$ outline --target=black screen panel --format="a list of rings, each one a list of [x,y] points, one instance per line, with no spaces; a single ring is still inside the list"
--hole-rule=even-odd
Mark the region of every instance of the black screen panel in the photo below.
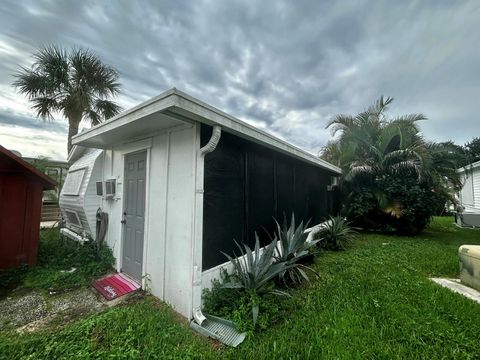
[[[203,258],[202,269],[206,270],[228,261],[221,251],[233,256],[238,251],[233,240],[246,243],[253,248],[255,231],[259,235],[262,245],[266,245],[271,239],[267,233],[272,234],[274,229],[274,217],[282,223],[284,215],[289,219],[294,210],[297,222],[310,220],[312,225],[323,221],[325,217],[336,212],[335,192],[327,191],[333,173],[287,155],[222,131],[221,138],[216,150],[205,156],[203,243]],[[201,144],[207,144],[212,132],[211,127],[202,124],[201,135]]]

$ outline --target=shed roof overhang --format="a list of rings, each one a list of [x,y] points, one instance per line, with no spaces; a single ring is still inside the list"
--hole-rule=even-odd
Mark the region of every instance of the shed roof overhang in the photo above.
[[[0,145],[0,173],[22,173],[27,177],[41,184],[44,190],[53,190],[57,184],[54,180],[12,152]]]
[[[173,88],[147,101],[73,137],[72,143],[80,146],[98,148],[109,148],[114,145],[180,125],[197,122],[209,125],[219,125],[225,131],[312,164],[337,174],[341,174],[341,169],[303,150],[273,136],[217,109],[185,93]]]

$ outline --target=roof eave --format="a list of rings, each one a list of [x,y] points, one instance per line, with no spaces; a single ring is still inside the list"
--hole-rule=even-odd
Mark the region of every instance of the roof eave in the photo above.
[[[469,171],[476,168],[480,167],[480,161],[476,161],[476,162],[469,164],[461,168],[457,169],[458,174],[459,173],[462,173],[466,171]]]
[[[194,98],[189,95],[176,89],[177,101],[177,105],[173,110],[178,112],[186,111],[197,116],[196,120],[200,122],[220,125],[236,135],[247,137],[270,147],[306,161],[338,174],[343,173],[340,168],[321,159],[293,145],[249,124],[199,100]],[[202,119],[207,119],[211,121],[202,121]]]
[[[87,141],[91,137],[100,135],[110,130],[132,122],[142,117],[156,112],[167,111],[175,113],[192,120],[210,125],[219,125],[223,127],[225,131],[230,132],[236,135],[250,139],[297,158],[323,168],[337,174],[343,173],[340,168],[321,159],[268,133],[230,115],[175,88],[173,88],[109,120],[83,132],[73,137],[72,144],[80,144]]]
[[[174,106],[176,101],[175,88],[172,88],[155,97],[119,114],[112,118],[80,133],[72,137],[72,145],[78,145],[82,142],[85,141],[94,136],[99,135],[110,130],[110,129],[118,127],[152,113],[160,111],[169,107]]]

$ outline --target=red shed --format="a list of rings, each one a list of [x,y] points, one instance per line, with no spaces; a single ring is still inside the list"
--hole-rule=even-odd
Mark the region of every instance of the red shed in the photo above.
[[[55,188],[56,182],[10,151],[0,145],[0,269],[18,266],[22,264],[35,265],[37,257],[43,190],[51,190]]]

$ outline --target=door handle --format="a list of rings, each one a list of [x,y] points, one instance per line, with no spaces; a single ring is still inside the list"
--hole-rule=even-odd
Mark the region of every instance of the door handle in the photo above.
[[[121,220],[121,224],[126,224],[126,214],[127,216],[126,212],[123,212],[123,214],[124,218]]]
[[[125,220],[121,220],[121,224],[126,224],[126,220],[124,219]]]

